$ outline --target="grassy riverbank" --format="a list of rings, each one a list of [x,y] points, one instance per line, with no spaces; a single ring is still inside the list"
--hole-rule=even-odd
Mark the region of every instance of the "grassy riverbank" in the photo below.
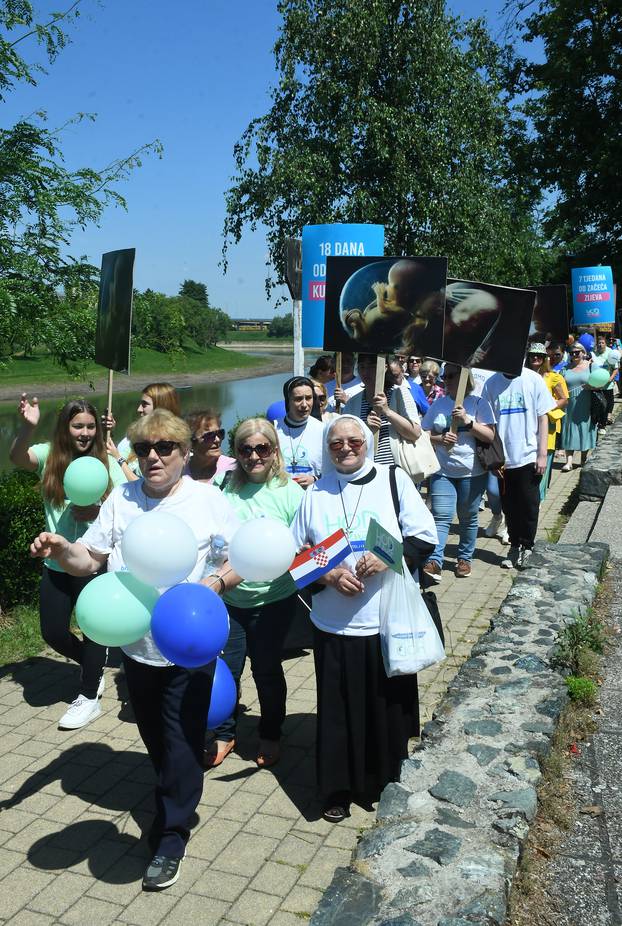
[[[140,348],[136,349],[132,361],[131,375],[144,377],[163,378],[176,374],[229,371],[228,370],[261,365],[263,359],[217,347],[202,349],[191,343],[186,345],[184,351],[167,354]],[[17,357],[5,362],[5,366],[0,369],[0,381],[4,386],[47,382],[60,383],[69,380],[66,371],[59,367],[48,355],[39,354],[31,357]],[[105,369],[96,364],[89,364],[81,381],[102,377],[105,373]]]

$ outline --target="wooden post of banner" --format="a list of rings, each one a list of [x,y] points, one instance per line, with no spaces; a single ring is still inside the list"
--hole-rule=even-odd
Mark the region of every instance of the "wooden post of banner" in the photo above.
[[[335,359],[335,378],[336,388],[341,388],[342,380],[342,352],[336,352]],[[341,404],[338,400],[336,403],[336,410],[339,415],[341,412]]]
[[[108,416],[112,415],[112,403],[113,381],[113,370],[109,368],[108,373],[108,383],[107,400],[106,415]],[[104,440],[106,441],[110,433],[108,428],[104,428]]]
[[[456,397],[454,406],[463,405],[467,387],[469,374],[469,367],[461,367],[460,375]],[[453,434],[456,434],[458,430],[458,424],[453,420],[450,429]]]
[[[384,355],[378,355],[377,360],[375,381],[374,394],[378,394],[385,391],[384,390],[386,363],[386,359]],[[379,430],[374,435],[374,454],[377,452],[379,439]]]

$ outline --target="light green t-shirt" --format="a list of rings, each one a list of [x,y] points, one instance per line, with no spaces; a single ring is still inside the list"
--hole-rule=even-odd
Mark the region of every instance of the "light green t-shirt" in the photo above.
[[[262,516],[280,521],[290,526],[304,496],[304,490],[291,479],[283,487],[274,479],[264,484],[246,483],[241,489],[232,489],[229,481],[223,491],[227,499],[231,503],[241,523]],[[261,606],[287,597],[297,591],[291,575],[287,572],[271,582],[243,582],[223,596],[225,602],[239,608],[249,608]],[[222,474],[213,481],[215,485],[220,486],[226,474]]]
[[[71,502],[66,498],[62,506],[56,507],[43,495],[46,526],[46,531],[58,533],[72,543],[84,534],[90,522],[77,522],[71,514]],[[37,475],[42,478],[51,447],[49,442],[32,445],[29,449],[37,457]],[[113,487],[127,481],[121,468],[113,457],[108,454],[108,466]],[[57,571],[63,571],[55,560],[47,558],[43,561],[50,568]]]

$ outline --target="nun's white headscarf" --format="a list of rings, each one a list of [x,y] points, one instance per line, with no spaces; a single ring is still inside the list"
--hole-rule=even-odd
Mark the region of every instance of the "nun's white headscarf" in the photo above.
[[[341,414],[340,416],[325,424],[323,434],[322,476],[330,474],[337,475],[340,481],[351,481],[367,474],[372,469],[374,458],[374,440],[372,432],[364,421],[358,417],[350,414]],[[357,426],[366,442],[366,458],[362,466],[355,473],[343,473],[337,470],[331,456],[328,444],[331,438],[331,434],[335,426],[345,420],[351,420]]]

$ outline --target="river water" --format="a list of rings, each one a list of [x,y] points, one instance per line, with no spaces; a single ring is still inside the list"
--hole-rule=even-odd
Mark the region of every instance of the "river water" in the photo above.
[[[183,414],[196,410],[211,408],[221,412],[224,426],[227,430],[240,418],[263,414],[272,402],[282,399],[282,385],[292,374],[285,373],[219,383],[194,385],[179,389]],[[21,419],[17,412],[19,396],[16,389],[15,401],[11,403],[0,403],[0,472],[4,472],[11,468],[8,454],[11,443],[20,425]],[[124,436],[127,426],[137,417],[136,412],[140,394],[136,392],[122,393],[115,392],[113,396],[113,409],[117,424],[113,437],[118,441]],[[33,436],[33,443],[50,439],[58,411],[67,400],[58,397],[41,401],[41,420]],[[94,394],[87,397],[99,411],[103,412],[107,396]]]

